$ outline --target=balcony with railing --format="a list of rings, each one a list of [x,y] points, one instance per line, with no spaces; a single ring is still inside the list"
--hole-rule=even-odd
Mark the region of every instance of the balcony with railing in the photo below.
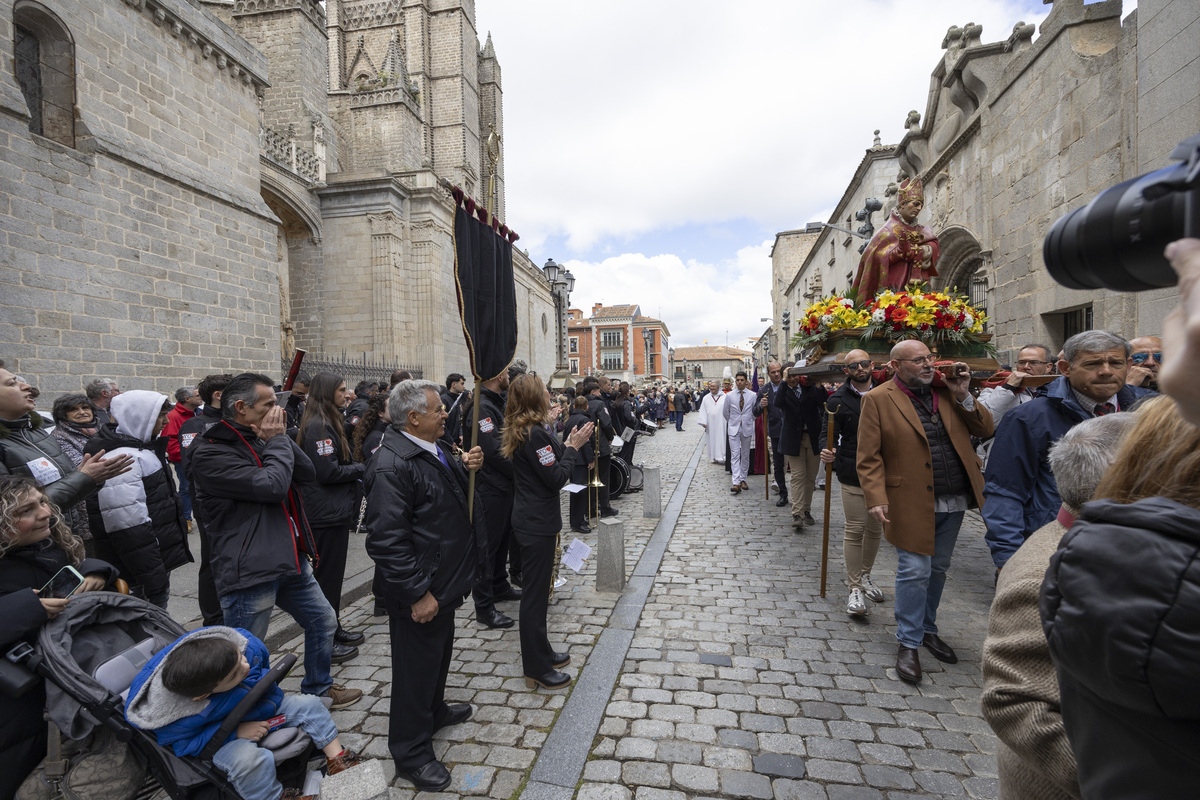
[[[323,180],[322,160],[313,152],[305,148],[297,139],[294,125],[289,125],[286,132],[281,133],[265,127],[260,127],[260,153],[263,158],[272,164],[295,175],[300,181],[313,185],[319,183]]]

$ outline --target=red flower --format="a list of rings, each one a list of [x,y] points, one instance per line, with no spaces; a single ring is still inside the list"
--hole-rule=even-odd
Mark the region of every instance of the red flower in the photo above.
[[[891,318],[893,322],[900,322],[908,318],[909,314],[907,309],[898,307],[894,307],[891,309]]]

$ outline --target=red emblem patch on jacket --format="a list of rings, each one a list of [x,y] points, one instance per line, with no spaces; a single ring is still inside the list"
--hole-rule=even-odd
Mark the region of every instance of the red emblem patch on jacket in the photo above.
[[[495,425],[489,416],[480,420],[479,425],[481,432],[488,433],[495,429]]]
[[[536,451],[541,465],[548,466],[555,464],[556,460],[552,446],[547,446]]]
[[[319,456],[328,456],[333,454],[333,444],[331,439],[326,439],[324,440],[318,440],[316,443],[317,452]]]

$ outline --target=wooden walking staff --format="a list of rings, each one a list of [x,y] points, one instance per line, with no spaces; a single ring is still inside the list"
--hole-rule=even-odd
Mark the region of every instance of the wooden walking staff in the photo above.
[[[825,495],[820,583],[820,595],[823,599],[826,595],[826,589],[830,520],[832,476],[832,462],[825,464]],[[836,410],[831,411],[826,402],[825,407],[828,416],[827,437],[827,447],[834,444]]]

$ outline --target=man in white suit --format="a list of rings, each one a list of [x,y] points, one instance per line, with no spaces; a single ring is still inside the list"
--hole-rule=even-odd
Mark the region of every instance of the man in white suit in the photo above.
[[[755,419],[754,412],[757,396],[749,387],[746,373],[740,370],[735,377],[735,389],[726,396],[723,411],[729,443],[732,478],[731,492],[737,495],[741,490],[749,488],[746,481],[751,462]]]

